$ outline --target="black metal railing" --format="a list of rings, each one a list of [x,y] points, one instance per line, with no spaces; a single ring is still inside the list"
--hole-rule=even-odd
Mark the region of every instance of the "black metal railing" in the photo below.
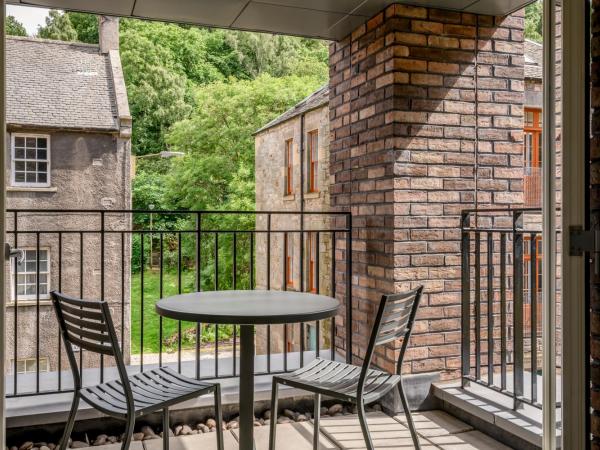
[[[298,325],[257,327],[256,374],[268,374],[294,370],[313,357],[323,356],[334,359],[338,353],[351,355],[351,280],[348,274],[351,269],[351,214],[342,212],[248,211],[68,210],[10,209],[7,213],[7,241],[12,247],[25,249],[25,262],[11,261],[10,292],[5,292],[7,321],[6,353],[12,359],[6,378],[8,396],[13,397],[70,391],[73,387],[68,365],[48,297],[49,291],[55,289],[68,294],[89,299],[98,298],[109,302],[127,364],[142,370],[166,364],[199,379],[234,377],[238,375],[238,327],[189,323],[162,318],[155,313],[154,304],[159,298],[192,291],[237,289],[285,289],[310,290],[339,298],[345,312],[341,318]],[[114,370],[113,362],[78,351],[81,373],[84,384],[112,378]],[[287,263],[290,250],[294,255],[290,267]],[[290,277],[298,281],[292,287],[287,283]],[[313,250],[306,248],[310,240]]]
[[[542,257],[541,208],[524,208],[520,209],[497,209],[465,210],[462,214],[462,335],[461,348],[463,385],[470,382],[477,383],[512,397],[515,410],[522,403],[540,407],[542,341],[541,324],[542,300],[541,289],[541,265]]]

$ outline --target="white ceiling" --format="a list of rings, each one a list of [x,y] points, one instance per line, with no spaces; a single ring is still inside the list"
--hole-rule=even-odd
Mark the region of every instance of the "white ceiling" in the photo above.
[[[250,0],[59,0],[7,0],[7,4],[16,4],[54,8],[120,16],[125,16],[165,21],[171,21],[226,28],[306,36],[334,40],[343,38],[366,20],[390,4],[398,2],[391,0],[268,0],[264,1]],[[534,0],[409,0],[408,4],[482,14],[497,15],[506,15],[524,6]]]

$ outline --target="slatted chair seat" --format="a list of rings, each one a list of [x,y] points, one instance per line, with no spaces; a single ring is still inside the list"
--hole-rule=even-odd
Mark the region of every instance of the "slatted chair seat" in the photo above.
[[[406,415],[411,436],[416,449],[421,449],[404,390],[401,373],[403,360],[410,338],[423,287],[421,286],[416,289],[402,293],[382,296],[375,320],[362,367],[318,358],[307,365],[292,373],[273,377],[271,412],[277,418],[278,404],[278,391],[279,383],[314,393],[313,440],[313,450],[319,450],[319,430],[321,398],[323,395],[356,404],[360,423],[367,450],[374,450],[365,415],[365,406],[381,398],[397,386],[400,397]],[[392,374],[370,368],[375,347],[395,341],[402,338],[402,345],[396,365],[396,373]],[[269,450],[275,450],[277,420],[271,420],[270,427]]]
[[[213,393],[215,401],[215,409],[217,449],[223,450],[223,439],[220,385],[216,383],[207,383],[186,377],[166,367],[129,375],[126,369],[107,301],[81,300],[53,291],[51,295],[60,330],[73,375],[74,385],[74,395],[68,420],[57,450],[66,450],[74,424],[80,399],[82,399],[101,412],[125,422],[125,430],[121,444],[121,450],[128,450],[131,443],[136,418],[148,414],[162,411],[163,430],[169,430],[169,406],[203,395]],[[119,379],[90,387],[82,387],[79,367],[73,349],[74,344],[83,350],[115,358]],[[168,432],[163,436],[163,450],[169,450]]]
[[[164,367],[139,373],[128,377],[134,400],[135,416],[139,417],[149,413],[154,412],[201,395],[209,394],[215,392],[215,385],[211,383],[205,383],[182,375],[167,367]],[[83,388],[80,392],[81,397],[97,409],[108,415],[116,417],[127,417],[127,398],[120,380],[116,380],[90,387]]]
[[[362,368],[352,365],[318,358],[306,366],[292,373],[274,376],[280,384],[301,389],[308,384],[312,387],[310,391],[336,398],[342,401],[357,403],[357,392]],[[365,404],[373,403],[381,398],[396,386],[401,380],[400,376],[377,370],[372,369],[368,372],[365,382],[362,398]]]

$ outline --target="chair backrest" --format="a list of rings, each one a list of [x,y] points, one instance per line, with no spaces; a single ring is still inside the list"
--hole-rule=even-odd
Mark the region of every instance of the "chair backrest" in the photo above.
[[[81,382],[76,359],[74,353],[73,344],[84,350],[114,357],[122,383],[128,383],[122,354],[119,347],[117,335],[113,324],[108,305],[105,301],[93,301],[77,299],[52,290],[51,297],[70,364],[73,372],[75,388],[80,390]]]
[[[394,294],[383,295],[381,299],[371,334],[365,357],[361,374],[361,384],[364,383],[370,366],[375,347],[403,338],[401,350],[398,359],[397,364],[396,373],[400,375],[404,356],[412,331],[416,314],[418,309],[422,294],[423,286],[419,286],[418,288],[405,292]]]

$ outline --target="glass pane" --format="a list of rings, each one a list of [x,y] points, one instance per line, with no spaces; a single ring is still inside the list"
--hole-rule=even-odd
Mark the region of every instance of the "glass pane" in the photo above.
[[[28,272],[35,272],[36,270],[36,262],[34,261],[27,261],[26,264],[26,269],[24,269]]]
[[[47,285],[43,284],[41,284],[40,287],[40,295],[44,295],[48,293]]]
[[[15,137],[15,146],[18,147],[24,147],[25,145],[25,141],[24,137]]]
[[[35,285],[28,285],[26,286],[25,295],[35,295],[36,293],[36,289]]]
[[[36,147],[36,138],[31,138],[27,137],[26,140],[26,146],[29,147]]]
[[[26,151],[26,158],[29,159],[36,159],[36,150],[34,149],[27,148]]]
[[[35,183],[36,181],[36,175],[33,171],[32,173],[27,173],[26,176],[26,182]]]
[[[18,171],[24,171],[25,169],[25,162],[23,161],[15,161],[15,170]]]
[[[46,160],[47,156],[47,151],[45,150],[38,150],[37,153],[37,159],[42,160]]]
[[[40,183],[47,183],[47,174],[45,173],[42,173],[38,174],[38,180],[36,180]]]
[[[17,159],[21,159],[25,158],[25,150],[22,148],[15,148],[15,158]]]
[[[47,148],[47,138],[38,138],[37,141],[37,147],[39,148],[43,148],[43,149]]]
[[[17,295],[25,295],[25,286],[23,285],[19,285],[17,288]]]
[[[23,172],[16,172],[15,175],[15,181],[18,182],[25,182],[25,173]]]
[[[47,272],[48,270],[48,265],[47,261],[40,261],[40,272]]]
[[[37,171],[40,172],[46,172],[47,170],[47,163],[43,162],[39,163],[37,163]]]
[[[45,273],[40,273],[40,284],[47,284],[47,276],[49,276]]]
[[[36,163],[34,162],[28,162],[30,161],[26,162],[26,171],[31,172],[35,172],[36,170]]]

